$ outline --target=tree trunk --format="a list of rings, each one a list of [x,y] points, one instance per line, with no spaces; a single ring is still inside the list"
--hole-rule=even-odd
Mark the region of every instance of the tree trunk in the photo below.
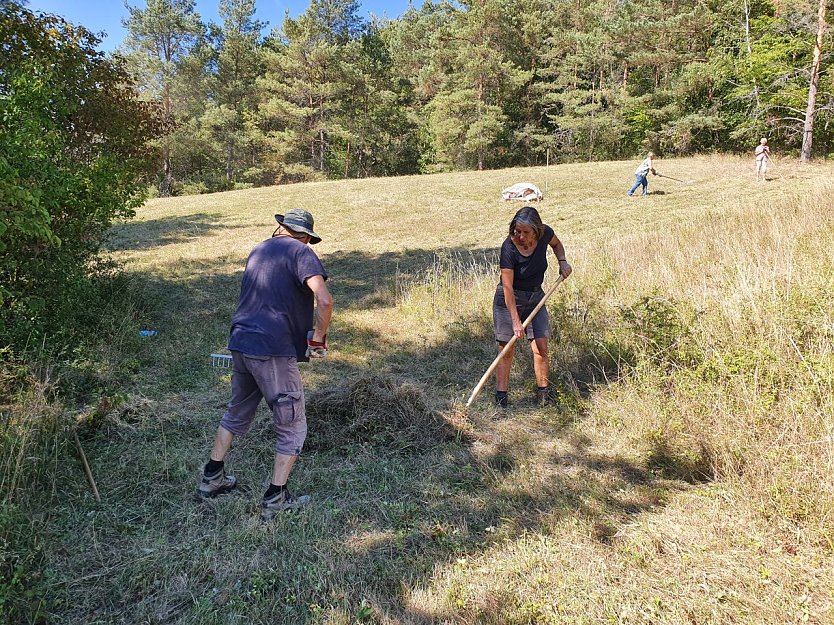
[[[816,105],[816,98],[821,62],[821,50],[824,38],[826,24],[825,20],[826,12],[826,0],[819,0],[818,15],[818,29],[814,49],[807,104],[804,126],[803,141],[800,156],[800,162],[807,162],[811,159],[814,117]]]
[[[173,181],[173,173],[170,153],[169,138],[165,137],[163,148],[163,178],[160,185],[160,197],[168,197],[172,195]]]
[[[163,166],[163,178],[160,185],[160,196],[164,197],[168,197],[172,195],[173,187],[173,171],[171,157],[171,133],[174,126],[174,122],[173,105],[170,85],[164,85],[162,94],[163,114],[166,135],[163,140],[162,154]]]
[[[484,98],[484,85],[483,76],[480,76],[478,86],[478,118],[480,123],[482,116],[481,112]],[[478,171],[484,171],[483,145],[478,145],[477,166]]]
[[[315,120],[316,118],[311,116],[310,120],[308,122],[308,129],[311,133],[310,138],[310,168],[315,171],[318,167],[316,152]],[[307,102],[308,110],[312,112],[315,110],[315,101],[313,95],[312,86],[308,89]]]
[[[325,133],[324,129],[319,129],[319,168],[320,172],[325,173]]]
[[[744,5],[744,11],[745,39],[747,51],[747,56],[748,64],[751,64],[752,50],[750,32],[750,4],[745,0]],[[754,77],[753,80],[753,91],[756,103],[756,111],[758,112],[761,108],[761,104],[758,86]]]

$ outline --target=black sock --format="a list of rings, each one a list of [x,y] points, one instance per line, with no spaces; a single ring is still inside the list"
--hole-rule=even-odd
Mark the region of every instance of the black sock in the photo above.
[[[207,476],[215,475],[218,471],[222,471],[224,465],[224,461],[216,461],[212,459],[205,465],[204,474]]]
[[[549,385],[542,387],[541,386],[537,386],[538,390],[542,392],[549,390],[552,387]]]
[[[264,498],[267,498],[279,493],[286,489],[286,485],[276,485],[272,483],[264,494]]]
[[[508,406],[508,391],[496,391],[495,396],[495,404],[500,407],[504,408]]]

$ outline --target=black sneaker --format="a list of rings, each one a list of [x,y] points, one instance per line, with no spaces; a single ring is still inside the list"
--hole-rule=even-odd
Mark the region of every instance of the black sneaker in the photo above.
[[[212,498],[230,491],[236,487],[236,478],[232,475],[225,475],[222,468],[215,475],[208,476],[203,472],[198,484],[198,496],[202,498]]]
[[[261,511],[261,516],[264,521],[270,521],[280,512],[292,510],[297,510],[305,506],[311,502],[310,495],[294,496],[286,488],[281,491],[268,497],[262,498]]]

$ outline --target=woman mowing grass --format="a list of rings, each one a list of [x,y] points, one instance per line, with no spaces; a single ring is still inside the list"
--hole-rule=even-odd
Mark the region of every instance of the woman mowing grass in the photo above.
[[[494,331],[500,352],[515,335],[519,339],[525,336],[531,342],[537,387],[536,400],[541,405],[552,404],[553,394],[549,379],[548,341],[551,331],[547,310],[544,306],[524,330],[523,322],[545,295],[542,286],[547,268],[547,248],[552,246],[559,264],[559,271],[563,278],[567,278],[573,270],[566,260],[564,246],[551,228],[543,223],[537,209],[526,205],[516,213],[509,225],[509,234],[502,245],[500,255],[500,267],[501,281],[496,290],[493,303]],[[514,351],[513,345],[496,368],[496,388],[495,403],[502,408],[507,407],[510,372]]]

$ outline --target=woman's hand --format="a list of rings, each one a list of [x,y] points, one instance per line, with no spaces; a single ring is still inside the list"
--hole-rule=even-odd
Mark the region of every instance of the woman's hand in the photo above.
[[[565,260],[559,262],[559,272],[563,279],[567,279],[572,272],[572,268],[569,263]]]
[[[513,327],[513,331],[516,338],[520,339],[524,337],[525,331],[522,323],[520,319],[514,319],[512,323]]]

